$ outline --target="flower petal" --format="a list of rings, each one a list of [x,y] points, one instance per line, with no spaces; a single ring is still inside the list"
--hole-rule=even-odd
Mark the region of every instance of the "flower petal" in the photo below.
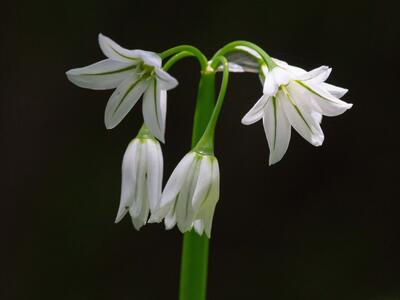
[[[203,203],[196,218],[203,220],[204,230],[209,238],[211,237],[211,232],[213,217],[216,205],[219,199],[220,185],[220,181],[219,166],[218,161],[215,157],[213,160],[212,173],[212,186],[209,194],[207,198]]]
[[[141,227],[147,223],[147,221],[149,213],[149,205],[148,201],[143,201],[141,206],[140,209],[138,216],[136,217],[131,216],[132,222],[136,230],[140,230]]]
[[[161,208],[168,205],[175,199],[181,188],[187,176],[187,174],[191,166],[195,159],[195,153],[189,152],[179,163],[172,173],[163,191],[160,206]]]
[[[131,76],[120,84],[111,96],[107,104],[105,111],[105,124],[107,129],[111,129],[118,125],[133,107],[139,99],[148,86],[149,82],[148,80],[144,80],[140,77],[136,76]]]
[[[176,219],[179,230],[183,233],[191,229],[193,221],[194,221],[195,213],[192,203],[193,196],[196,185],[197,185],[199,172],[201,161],[195,158],[190,168],[186,174],[185,181],[182,186],[179,192],[178,197],[176,204]]]
[[[336,116],[341,114],[352,107],[352,104],[343,101],[335,97],[321,87],[320,85],[308,81],[306,82],[298,82],[310,95],[308,96],[315,101],[316,105],[319,109],[317,110],[322,114],[328,116]]]
[[[67,77],[71,82],[80,87],[98,90],[112,89],[117,87],[124,79],[132,73],[136,73],[135,66],[129,63],[116,61],[110,59],[106,59],[101,61],[85,67],[80,68],[72,69],[66,72]]]
[[[166,112],[166,90],[161,90],[157,80],[152,80],[152,81],[144,94],[142,106],[143,115],[144,121],[146,125],[154,136],[162,142],[164,143],[165,128]]]
[[[160,56],[157,53],[148,51],[138,50],[131,50],[133,51],[142,59],[144,64],[158,68],[160,68],[162,64],[162,60]]]
[[[264,116],[263,121],[264,128],[268,143],[270,151],[269,160],[269,165],[275,164],[282,159],[287,150],[289,143],[291,135],[291,127],[289,122],[284,112],[282,107],[282,103],[276,99],[274,96],[268,103],[266,107]]]
[[[315,84],[319,84],[327,80],[330,75],[332,71],[332,68],[328,68],[323,71],[319,73],[319,74],[312,78],[308,81],[306,82],[311,82]]]
[[[338,98],[340,98],[344,96],[348,91],[348,89],[340,87],[330,84],[324,82],[319,85],[332,95]]]
[[[136,184],[138,167],[138,163],[140,159],[140,143],[138,139],[133,139],[135,140],[131,141],[126,150],[123,158],[122,169],[122,177],[121,194],[120,203],[115,223],[120,222],[127,212],[133,203],[135,198]]]
[[[203,220],[195,220],[193,223],[194,230],[201,236],[203,234],[204,230],[204,224]]]
[[[292,96],[293,89],[291,89],[288,94],[284,94],[283,92],[279,93],[277,98],[279,102],[281,102],[283,108],[286,116],[290,123],[301,136],[315,146],[319,146],[323,144],[324,137],[323,133],[320,127],[319,122],[318,114],[312,114],[310,109],[305,109],[306,105],[302,102],[303,98],[299,99],[299,95],[294,91]]]
[[[105,56],[113,60],[123,62],[127,62],[135,64],[142,62],[142,58],[140,56],[141,50],[129,50],[122,47],[115,42],[109,38],[105,36],[100,33],[98,37],[98,41],[101,49]]]
[[[245,68],[238,64],[232,62],[228,62],[228,68],[229,72],[236,73],[241,73],[246,72]],[[222,72],[224,68],[224,66],[223,65],[219,65],[216,70],[218,72]]]
[[[238,46],[234,48],[240,51],[236,52],[232,52],[226,55],[229,62],[229,71],[234,72],[244,72],[259,73],[259,65],[257,60],[262,57],[254,50],[244,46]],[[222,71],[224,66],[220,66],[217,71]]]
[[[132,218],[139,218],[143,213],[144,207],[148,206],[148,199],[146,179],[147,165],[147,158],[148,154],[147,154],[145,146],[142,141],[139,141],[138,152],[139,159],[136,166],[136,174],[135,182],[131,183],[135,185],[135,191],[134,200],[132,204],[129,209],[129,212]]]
[[[311,80],[315,78],[321,78],[319,77],[320,75],[322,79],[327,73],[329,77],[330,71],[328,66],[321,66],[319,67],[314,69],[301,75],[296,76],[296,80],[307,81],[307,80]]]
[[[173,228],[176,224],[176,218],[175,205],[173,205],[168,213],[165,217],[164,222],[166,229],[169,230]],[[175,202],[176,204],[176,201]]]
[[[197,211],[210,192],[212,184],[212,161],[210,156],[204,156],[201,161],[199,168],[198,179],[194,191],[191,204],[196,212]]]
[[[163,160],[162,151],[160,145],[156,140],[150,139],[146,139],[145,145],[146,149],[147,157],[147,168],[146,172],[147,178],[147,191],[150,209],[152,212],[155,211],[158,206],[161,199],[161,195],[163,172]]]
[[[263,95],[250,110],[241,120],[242,124],[247,125],[253,124],[261,119],[263,115],[265,107],[269,101],[269,97],[264,95]]]
[[[279,86],[288,84],[290,80],[290,77],[288,72],[283,69],[279,67],[275,67],[269,72],[265,74],[265,81],[264,85],[263,90],[264,95],[270,96],[274,96],[277,93]]]
[[[161,89],[169,91],[168,90],[175,88],[178,84],[178,81],[173,77],[165,71],[160,68],[156,68],[155,71],[157,80]]]
[[[295,76],[299,76],[307,73],[307,71],[301,68],[289,65],[287,62],[274,58],[272,58],[275,63],[280,67],[288,71]]]
[[[247,53],[256,59],[260,59],[262,58],[260,54],[258,52],[251,48],[246,46],[244,46],[238,45],[240,46],[236,46],[235,49],[241,50]]]

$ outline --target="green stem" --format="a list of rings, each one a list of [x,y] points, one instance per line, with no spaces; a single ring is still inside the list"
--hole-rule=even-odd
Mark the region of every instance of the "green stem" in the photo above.
[[[208,65],[208,61],[204,54],[198,49],[195,47],[188,45],[181,45],[168,49],[159,54],[161,58],[164,59],[168,57],[177,53],[185,51],[188,52],[192,53],[198,60],[200,64],[202,70],[206,69]]]
[[[183,243],[181,265],[179,300],[206,300],[206,295],[208,260],[209,239],[204,233],[201,237],[193,230],[184,234]],[[201,73],[193,127],[192,142],[192,148],[196,145],[203,134],[206,128],[214,107],[215,99],[215,71],[211,69],[207,69]]]
[[[197,144],[204,132],[207,126],[213,111],[215,103],[215,70],[208,70],[201,73],[197,97],[194,119],[192,135],[192,148]]]
[[[241,51],[235,47],[240,46],[244,46],[252,49],[256,51],[261,56],[263,60],[267,65],[269,69],[275,68],[276,64],[268,54],[261,48],[257,45],[253,43],[246,41],[235,41],[230,43],[229,43],[222,48],[216,52],[213,58],[215,58],[219,56],[224,56],[230,52],[239,51]],[[211,67],[216,68],[218,63],[219,62],[213,60],[213,64],[212,62]]]
[[[228,62],[226,58],[222,56],[218,56],[212,60],[212,63],[216,62],[217,63],[222,63],[224,67],[223,70],[223,76],[219,93],[216,104],[210,119],[206,128],[202,136],[199,141],[196,145],[194,149],[195,150],[209,154],[214,154],[214,141],[215,129],[218,119],[224,100],[227,88],[229,76]]]
[[[179,300],[205,300],[206,298],[207,277],[208,265],[209,239],[204,233],[201,237],[193,230],[184,234],[181,264],[181,270],[180,287]]]
[[[192,57],[194,56],[193,53],[187,51],[183,51],[176,54],[171,58],[167,61],[163,67],[164,70],[167,71],[177,62],[182,59],[186,57]]]
[[[213,143],[215,127],[223,102],[226,92],[229,74],[228,63],[225,57],[218,56],[215,60],[223,63],[224,69],[221,87],[215,107],[214,108],[215,98],[215,71],[210,68],[205,72],[202,73],[199,86],[193,130],[192,143],[192,148],[200,151],[213,152]],[[206,300],[206,294],[208,263],[209,240],[204,233],[201,237],[193,230],[184,234],[182,255],[181,268],[180,290],[179,297],[180,300]]]

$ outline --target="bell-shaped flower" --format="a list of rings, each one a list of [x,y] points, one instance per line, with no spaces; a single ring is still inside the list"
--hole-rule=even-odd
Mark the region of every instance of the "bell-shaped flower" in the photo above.
[[[270,151],[269,164],[273,164],[281,160],[287,150],[291,135],[291,126],[305,139],[315,146],[323,145],[324,135],[320,126],[323,115],[328,116],[337,116],[353,106],[339,99],[348,91],[348,90],[325,83],[325,81],[331,73],[331,68],[323,66],[308,72],[300,68],[291,66],[284,62],[274,59],[277,65],[269,72],[266,66],[262,66],[260,77],[263,78],[263,95],[244,117],[242,123],[248,125],[262,119]]]
[[[173,228],[176,224],[182,233],[193,229],[201,236],[204,231],[208,237],[210,237],[213,217],[215,208],[219,198],[219,168],[217,159],[212,155],[207,155],[194,151],[190,151],[179,163],[171,175],[163,191],[159,207],[151,216],[150,222],[159,222],[163,219],[167,229]]]
[[[161,196],[163,169],[163,158],[161,148],[159,142],[155,139],[148,135],[139,133],[138,137],[132,140],[127,149],[124,155],[122,167],[122,175],[121,198],[118,213],[115,222],[118,223],[129,211],[134,227],[138,230],[147,222],[149,211],[153,212],[158,207]]]
[[[115,89],[107,104],[105,112],[105,124],[108,129],[111,129],[118,125],[143,95],[143,102],[142,106],[144,122],[155,137],[164,142],[166,114],[166,91],[176,87],[179,82],[161,68],[162,61],[159,55],[153,52],[138,50],[129,50],[123,48],[106,36],[99,34],[99,41],[100,47],[107,59],[82,68],[72,69],[66,72],[68,79],[75,84],[81,87],[97,90]]]

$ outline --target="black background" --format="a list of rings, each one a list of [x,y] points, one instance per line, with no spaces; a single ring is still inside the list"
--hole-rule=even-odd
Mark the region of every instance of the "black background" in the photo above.
[[[126,47],[160,51],[179,44],[193,44],[210,56],[228,41],[244,39],[257,43],[273,56],[307,69],[327,64],[334,67],[329,83],[350,88],[344,100],[354,103],[354,107],[342,116],[324,119],[322,125],[327,139],[322,147],[315,148],[294,133],[286,157],[276,165],[268,167],[268,149],[261,123],[251,126],[242,126],[240,120],[262,93],[257,76],[250,74],[232,75],[217,133],[216,152],[221,168],[221,198],[215,215],[210,253],[208,299],[364,299],[400,299],[400,231],[398,185],[398,47],[398,9],[384,1],[181,1],[88,1],[42,1],[8,2],[2,4],[0,61],[1,65],[1,191],[0,299],[122,299],[177,299],[181,235],[176,229],[166,232],[161,225],[149,225],[136,233],[127,217],[118,225],[113,224],[119,202],[121,158],[127,145],[143,122],[139,104],[116,129],[107,132],[103,123],[104,107],[111,92],[80,89],[67,81],[64,71],[100,60],[103,56],[97,44],[97,33],[102,32]],[[192,118],[199,74],[197,62],[188,58],[170,71],[180,82],[180,86],[169,93],[166,144],[163,148],[165,163],[165,180],[183,155],[189,150]]]

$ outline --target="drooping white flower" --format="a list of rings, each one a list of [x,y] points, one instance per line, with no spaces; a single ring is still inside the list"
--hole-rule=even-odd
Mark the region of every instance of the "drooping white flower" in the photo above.
[[[353,106],[339,99],[348,91],[346,89],[329,84],[325,82],[330,74],[332,69],[326,66],[320,67],[309,72],[297,67],[291,66],[284,62],[277,59],[273,59],[277,65],[270,72],[266,66],[261,66],[260,76],[263,81],[263,95],[247,114],[242,118],[242,123],[246,125],[252,124],[262,119],[270,151],[269,163],[270,165],[280,161],[286,152],[289,144],[292,127],[305,139],[315,146],[319,146],[323,143],[324,135],[320,126],[323,115],[328,116],[337,116]],[[243,61],[251,62],[251,55],[248,59],[242,58]],[[249,71],[256,71],[254,68]]]
[[[134,227],[138,230],[147,222],[149,211],[153,212],[159,206],[159,202],[161,198],[161,194],[163,170],[163,158],[161,148],[159,142],[153,138],[145,136],[141,136],[132,140],[127,149],[124,155],[122,167],[122,175],[121,198],[118,213],[115,222],[118,223],[129,211]]]
[[[176,224],[182,233],[193,229],[201,236],[204,231],[208,237],[210,237],[213,217],[215,208],[219,198],[219,168],[217,159],[211,155],[207,155],[192,151],[187,154],[179,163],[171,175],[163,191],[160,204],[157,210],[151,215],[150,222],[159,222],[163,219],[167,229],[173,228]]]
[[[105,112],[105,124],[108,129],[111,129],[118,125],[143,95],[143,102],[142,106],[144,122],[151,131],[160,141],[164,141],[166,114],[166,91],[176,87],[179,82],[161,68],[162,61],[159,55],[153,52],[138,50],[130,50],[123,48],[106,36],[99,34],[99,41],[100,47],[107,59],[82,68],[73,69],[66,72],[68,79],[75,84],[81,87],[97,90],[115,89],[107,104]]]

